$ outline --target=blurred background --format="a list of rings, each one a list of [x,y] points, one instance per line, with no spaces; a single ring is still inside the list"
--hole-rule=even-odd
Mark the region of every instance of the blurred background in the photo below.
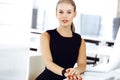
[[[40,34],[45,31],[49,29],[53,29],[57,27],[58,27],[58,20],[57,22],[55,11],[56,13],[56,4],[58,0],[0,0],[0,66],[0,80],[34,80],[35,77],[43,70],[44,66],[44,64],[41,59],[40,42]],[[116,43],[116,38],[118,34],[120,22],[120,0],[74,0],[76,4],[77,8],[77,15],[75,19],[74,20],[75,27],[75,31],[80,34],[85,39],[87,47],[87,56],[94,58],[95,58],[97,54],[97,59],[99,59],[99,61],[95,63],[96,65],[102,63],[108,63],[111,53],[112,55],[111,50],[113,50],[114,46],[117,42]],[[42,68],[37,69],[36,67],[38,65]],[[32,73],[35,71],[40,71],[35,74]],[[117,53],[119,52],[118,50]],[[33,77],[31,76],[34,75]]]

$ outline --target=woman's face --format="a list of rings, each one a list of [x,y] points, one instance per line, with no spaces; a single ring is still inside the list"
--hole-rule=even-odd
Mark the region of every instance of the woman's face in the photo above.
[[[72,21],[73,23],[73,19],[76,15],[76,11],[75,13],[74,8],[71,4],[65,3],[61,3],[59,4],[58,4],[57,8],[56,15],[59,21],[61,27],[62,26],[71,26]]]

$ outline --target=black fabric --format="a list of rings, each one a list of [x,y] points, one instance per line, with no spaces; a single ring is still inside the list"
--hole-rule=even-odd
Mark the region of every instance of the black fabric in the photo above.
[[[60,76],[52,72],[46,68],[45,69],[35,80],[62,80],[66,77]]]
[[[81,44],[81,36],[78,34],[73,32],[73,36],[71,37],[64,37],[59,34],[56,29],[52,29],[54,30],[48,30],[47,32],[49,33],[50,37],[50,47],[52,55],[53,61],[53,62],[60,66],[64,68],[69,68],[73,67],[77,60],[78,56],[79,49]],[[45,77],[45,78],[48,77],[48,74],[50,77],[49,73],[47,73],[46,69],[41,75]],[[58,79],[53,78],[53,79],[50,78],[50,79],[41,79],[40,78],[36,80],[49,80],[51,79],[52,80],[61,80],[64,78],[62,77],[62,79],[57,78]],[[58,76],[57,74],[54,74],[54,76]],[[59,76],[59,77],[61,78],[61,76]]]

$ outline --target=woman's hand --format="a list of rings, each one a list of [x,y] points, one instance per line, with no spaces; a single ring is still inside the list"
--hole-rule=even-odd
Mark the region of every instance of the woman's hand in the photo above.
[[[80,75],[80,71],[74,68],[70,68],[66,69],[65,77],[66,75],[67,79],[68,80],[82,80],[82,77]]]

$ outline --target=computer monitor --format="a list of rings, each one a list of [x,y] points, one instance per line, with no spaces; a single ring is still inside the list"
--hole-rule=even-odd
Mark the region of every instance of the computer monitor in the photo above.
[[[115,42],[113,48],[111,56],[110,55],[109,64],[108,62],[109,67],[107,68],[115,69],[120,68],[120,49],[119,51],[120,47],[120,29],[119,29],[117,34]]]
[[[120,17],[115,17],[113,20],[113,27],[112,32],[112,36],[115,41],[117,34],[120,24]]]
[[[101,16],[97,15],[85,14],[81,14],[80,25],[81,29],[80,27],[80,31],[81,35],[86,36],[99,36],[100,32],[101,24]]]

